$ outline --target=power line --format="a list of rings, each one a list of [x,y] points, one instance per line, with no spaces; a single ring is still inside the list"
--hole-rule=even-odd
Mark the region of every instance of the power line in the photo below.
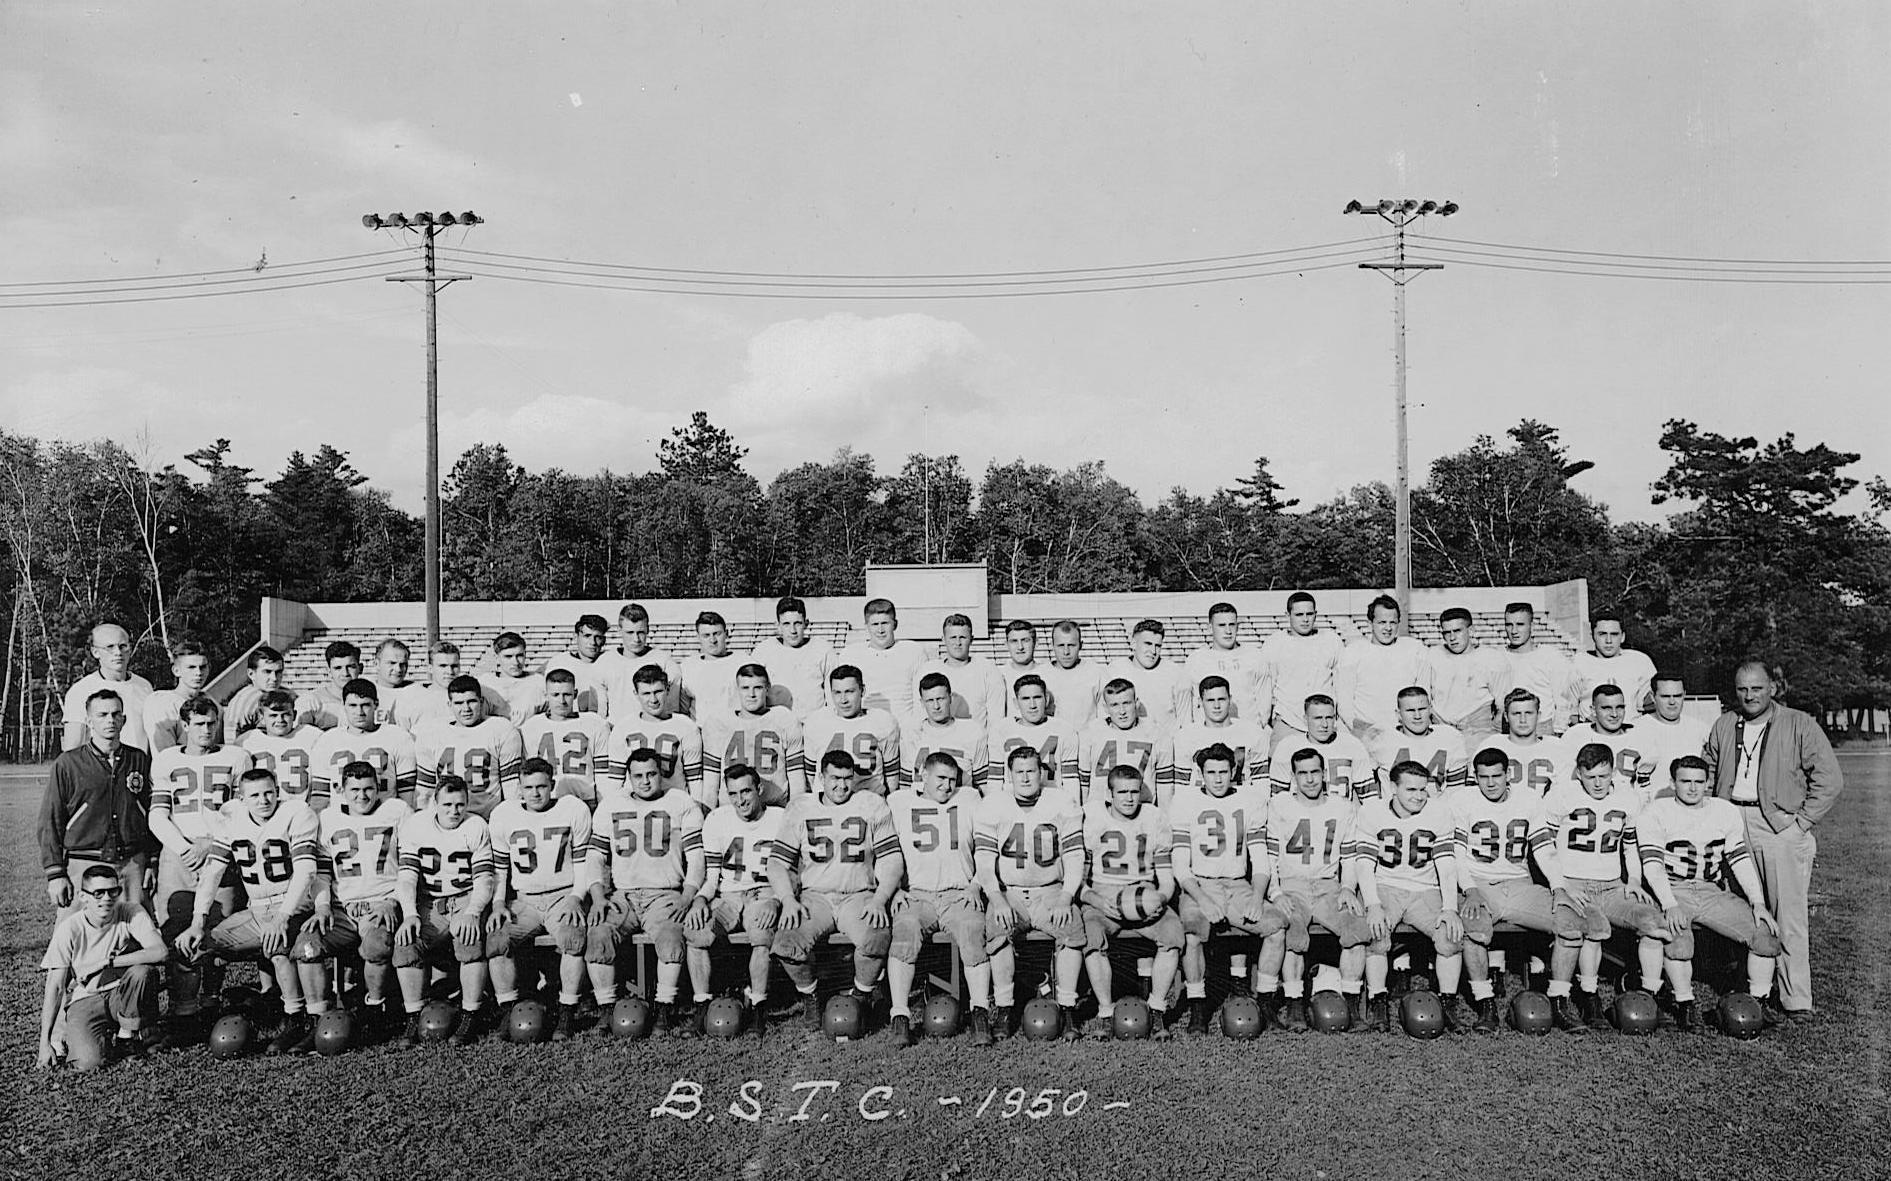
[[[93,279],[0,283],[0,288],[66,286],[78,287],[95,284],[119,282],[166,282],[171,280],[230,274],[245,274],[260,275],[253,265],[219,270],[173,273],[152,276],[147,279],[125,276],[102,279]],[[273,264],[270,269],[281,270],[316,266],[410,253],[404,250],[386,250],[277,264]]]
[[[1428,241],[1487,247],[1503,250],[1548,254],[1569,254],[1611,258],[1640,259],[1667,262],[1689,262],[1797,266],[1880,266],[1891,267],[1891,260],[1880,261],[1864,260],[1798,260],[1721,258],[1715,257],[1654,255],[1530,246],[1454,238],[1437,235],[1414,235]]]
[[[1454,264],[1470,267],[1605,278],[1694,283],[1739,283],[1785,285],[1876,285],[1891,284],[1891,277],[1877,278],[1859,278],[1831,275],[1818,278],[1771,277],[1764,274],[1738,274],[1707,272],[1687,274],[1662,274],[1572,269],[1567,267],[1538,266],[1493,262],[1483,262],[1452,258]]]
[[[1536,261],[1573,267],[1703,274],[1748,274],[1771,275],[1807,274],[1837,277],[1877,273],[1891,274],[1891,268],[1875,271],[1833,271],[1803,267],[1784,267],[1776,269],[1761,269],[1749,266],[1706,267],[1691,265],[1673,265],[1665,263],[1570,259],[1538,254],[1506,253],[1435,245],[1431,239],[1420,244],[1425,250],[1455,258],[1483,257],[1513,261]],[[1844,265],[1891,267],[1891,264],[1859,264]]]
[[[56,301],[32,303],[0,303],[0,311],[23,309],[131,304],[237,295],[259,294],[268,291],[279,291],[363,281],[391,275],[395,271],[379,271],[374,273],[267,286],[254,286],[222,290],[194,291],[175,294],[136,296],[106,299],[61,299]]]
[[[117,287],[95,287],[81,290],[24,292],[16,294],[0,292],[0,300],[53,298],[68,295],[89,296],[103,294],[158,291],[205,287],[238,287],[263,285],[282,280],[386,268],[390,263],[385,260],[330,267],[267,274],[255,273],[244,279],[206,279]]]

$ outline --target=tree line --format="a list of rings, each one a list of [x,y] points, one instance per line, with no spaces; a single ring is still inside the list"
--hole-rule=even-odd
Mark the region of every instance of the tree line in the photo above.
[[[867,562],[986,561],[993,593],[1235,590],[1388,586],[1392,581],[1394,496],[1377,481],[1310,507],[1291,497],[1259,457],[1249,475],[1204,496],[1180,488],[1148,505],[1095,460],[1062,470],[1023,460],[990,464],[975,485],[957,456],[910,455],[894,474],[849,448],[781,472],[765,487],[743,467],[747,449],[700,410],[661,442],[650,473],[527,471],[497,442],[470,447],[443,480],[443,594],[450,599],[606,599],[862,594]],[[1717,687],[1743,655],[1764,653],[1788,669],[1794,702],[1819,712],[1891,705],[1891,486],[1872,478],[1862,513],[1838,507],[1859,485],[1853,452],[1715,433],[1685,420],[1665,423],[1658,441],[1670,464],[1651,496],[1680,510],[1663,524],[1619,523],[1570,483],[1593,463],[1572,459],[1554,427],[1530,419],[1437,460],[1413,495],[1413,567],[1417,586],[1540,584],[1587,576],[1593,606],[1621,614],[1631,641],[1702,688]],[[336,447],[294,453],[272,479],[238,463],[223,439],[160,468],[120,443],[43,441],[0,431],[0,587],[8,614],[0,696],[0,755],[26,755],[57,715],[62,687],[88,670],[87,631],[99,618],[122,621],[139,641],[133,669],[168,685],[167,644],[186,637],[205,643],[219,667],[254,643],[259,596],[315,601],[417,600],[422,594],[422,523],[369,484]]]

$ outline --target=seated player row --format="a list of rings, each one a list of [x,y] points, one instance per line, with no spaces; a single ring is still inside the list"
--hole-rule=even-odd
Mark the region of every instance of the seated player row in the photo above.
[[[341,804],[320,814],[283,796],[272,772],[244,771],[238,799],[206,816],[203,836],[164,851],[157,902],[170,954],[173,1035],[194,1040],[204,956],[268,959],[286,1014],[271,1049],[299,1049],[313,1037],[304,1013],[327,1008],[331,956],[359,957],[370,1011],[382,1007],[392,966],[414,1041],[428,961],[449,955],[459,965],[462,1007],[478,1014],[489,982],[501,1009],[519,997],[521,958],[540,934],[559,950],[557,1037],[568,1037],[586,983],[601,1006],[615,1001],[622,942],[641,931],[656,945],[659,1025],[688,1032],[712,990],[709,949],[726,934],[749,933],[748,1001],[760,1029],[772,953],[815,1015],[813,953],[826,937],[840,931],[852,945],[855,992],[865,996],[886,972],[894,1039],[911,1041],[910,998],[920,947],[943,929],[965,965],[975,1043],[1017,1026],[1014,937],[1036,929],[1055,942],[1055,996],[1073,1033],[1079,982],[1086,973],[1105,1029],[1114,1010],[1109,938],[1136,934],[1155,944],[1149,999],[1162,1037],[1174,974],[1182,972],[1191,1032],[1207,1029],[1204,942],[1218,932],[1261,940],[1252,983],[1269,1018],[1304,1026],[1304,958],[1314,922],[1338,936],[1342,982],[1356,1028],[1386,1029],[1385,981],[1392,934],[1402,928],[1432,942],[1452,1024],[1461,1024],[1460,969],[1468,964],[1476,1029],[1496,1029],[1486,947],[1498,922],[1552,934],[1550,993],[1558,1027],[1578,1032],[1594,1022],[1601,943],[1618,926],[1640,935],[1642,980],[1652,991],[1665,967],[1682,1026],[1692,1025],[1691,929],[1699,921],[1749,945],[1752,992],[1769,992],[1776,928],[1767,910],[1724,889],[1729,874],[1749,900],[1761,897],[1737,810],[1707,794],[1708,765],[1693,755],[1674,761],[1674,795],[1649,802],[1616,779],[1616,752],[1597,742],[1578,752],[1578,783],[1555,785],[1546,796],[1515,788],[1501,752],[1479,752],[1475,787],[1436,788],[1426,766],[1405,760],[1390,769],[1391,792],[1362,804],[1333,789],[1318,749],[1294,750],[1290,793],[1236,783],[1237,754],[1221,743],[1200,752],[1200,783],[1158,808],[1140,770],[1119,764],[1089,804],[1047,784],[1037,749],[1021,745],[1006,756],[1006,788],[979,797],[951,754],[929,754],[917,782],[884,798],[860,790],[856,761],[839,749],[821,757],[818,789],[774,807],[751,766],[726,769],[726,803],[708,812],[666,778],[656,749],[630,751],[624,785],[601,785],[593,806],[556,790],[557,768],[535,757],[521,767],[519,794],[480,819],[459,776],[441,776],[421,812],[390,796],[380,771],[358,759],[340,770]],[[151,952],[148,929],[118,900],[63,919],[51,947],[41,1061],[48,1061],[65,978],[102,923],[129,925],[129,945]],[[67,1054],[87,1063],[115,1019],[122,1033],[150,1015],[144,1009],[68,1015]],[[235,914],[226,869],[240,877],[246,907]],[[454,1037],[470,1041],[487,1022],[464,1019]],[[687,967],[693,1004],[677,999]]]

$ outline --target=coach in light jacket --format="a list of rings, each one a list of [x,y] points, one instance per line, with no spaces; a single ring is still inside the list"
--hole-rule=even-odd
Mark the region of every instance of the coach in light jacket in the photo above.
[[[1814,1013],[1809,954],[1808,898],[1816,846],[1815,827],[1834,804],[1843,787],[1843,777],[1830,744],[1819,723],[1810,714],[1775,702],[1781,683],[1776,671],[1759,661],[1747,661],[1737,669],[1734,682],[1735,708],[1722,714],[1711,730],[1703,752],[1715,771],[1715,794],[1738,805],[1745,819],[1749,846],[1763,880],[1767,903],[1779,921],[1784,950],[1779,962],[1779,1009],[1791,1017],[1807,1017]]]

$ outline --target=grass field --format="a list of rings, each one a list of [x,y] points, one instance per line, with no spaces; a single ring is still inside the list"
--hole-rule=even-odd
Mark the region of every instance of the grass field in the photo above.
[[[32,772],[0,767],[0,977],[0,1086],[5,1094],[0,1177],[48,1178],[321,1176],[435,1178],[512,1175],[554,1177],[1134,1177],[1875,1178],[1891,1176],[1885,1093],[1891,991],[1891,754],[1843,754],[1848,792],[1822,829],[1815,887],[1829,899],[1814,916],[1815,974],[1824,1021],[1774,1030],[1752,1043],[1706,1034],[1451,1037],[1422,1043],[1394,1036],[1265,1035],[1251,1044],[1214,1039],[1042,1046],[1017,1040],[974,1051],[959,1038],[898,1052],[879,1037],[841,1046],[783,1030],[761,1044],[681,1041],[514,1046],[490,1039],[464,1051],[367,1049],[335,1058],[213,1060],[201,1048],[83,1076],[33,1070],[41,979],[37,966],[50,925],[32,836],[41,780]]]

